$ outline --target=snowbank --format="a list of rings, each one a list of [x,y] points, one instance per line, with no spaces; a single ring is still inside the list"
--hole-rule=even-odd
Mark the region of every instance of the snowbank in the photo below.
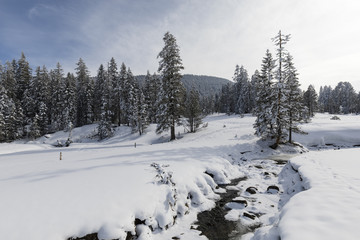
[[[360,149],[346,149],[342,150],[333,150],[317,152],[311,152],[303,156],[296,157],[290,161],[291,166],[297,171],[300,177],[301,184],[305,191],[300,192],[292,197],[284,207],[281,212],[279,228],[281,239],[289,240],[316,239],[357,239],[359,238],[357,229],[360,221],[360,178],[358,170],[360,169]]]

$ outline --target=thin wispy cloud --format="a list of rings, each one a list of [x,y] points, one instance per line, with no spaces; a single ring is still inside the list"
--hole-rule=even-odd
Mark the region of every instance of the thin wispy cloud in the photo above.
[[[289,0],[226,0],[222,1],[208,0],[192,0],[118,1],[25,1],[20,10],[9,0],[5,0],[4,7],[0,10],[1,16],[0,51],[2,61],[18,58],[23,50],[31,63],[36,66],[46,64],[50,69],[59,61],[67,71],[74,71],[75,65],[80,57],[84,59],[93,76],[101,63],[107,63],[113,56],[119,64],[123,62],[132,69],[135,74],[145,74],[147,70],[156,72],[158,64],[157,55],[163,45],[162,36],[168,30],[177,38],[186,73],[203,74],[231,78],[236,64],[244,65],[251,75],[259,66],[267,48],[274,52],[274,47],[270,39],[281,29],[285,34],[292,34],[292,38],[287,47],[293,56],[303,88],[313,83],[317,88],[326,84],[334,85],[340,81],[349,81],[360,91],[360,76],[357,72],[356,60],[360,58],[360,34],[356,25],[359,21],[360,4],[353,0],[305,0],[301,1]]]

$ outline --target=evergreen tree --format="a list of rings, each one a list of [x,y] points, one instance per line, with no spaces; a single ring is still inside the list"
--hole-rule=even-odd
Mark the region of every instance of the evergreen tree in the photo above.
[[[141,135],[142,135],[147,127],[149,123],[148,116],[148,106],[145,100],[145,97],[143,92],[137,85],[136,90],[137,96],[136,103],[135,108],[136,106],[136,111],[134,115],[135,124],[133,128],[134,131],[138,131],[140,136]]]
[[[109,99],[110,111],[109,113],[113,123],[117,124],[119,127],[121,122],[120,121],[121,117],[120,116],[121,84],[119,75],[117,65],[114,58],[111,58],[110,62],[108,65],[108,69],[109,95]],[[123,62],[122,70],[124,66],[125,74],[126,72],[126,67],[124,63]]]
[[[255,130],[256,130],[255,134],[258,136],[262,136],[263,139],[275,137],[275,121],[273,117],[276,111],[276,106],[274,103],[276,100],[275,92],[273,90],[274,82],[274,75],[275,61],[274,61],[271,53],[267,50],[262,62],[261,74],[259,80],[259,81],[256,85],[256,90],[257,94],[256,99],[256,106],[254,112],[256,119],[254,126]]]
[[[64,112],[66,107],[65,102],[65,90],[64,75],[63,70],[60,64],[61,63],[57,63],[56,68],[50,72],[52,89],[51,94],[51,116],[50,120],[51,124],[51,131],[55,132],[61,130],[65,129],[67,125],[64,118]]]
[[[68,73],[66,78],[65,79],[65,91],[64,93],[65,107],[63,112],[64,116],[65,130],[67,131],[71,131],[71,129],[75,124],[76,126],[77,109],[77,105],[76,84],[76,80],[73,74],[69,73]]]
[[[308,110],[308,114],[309,118],[314,116],[314,113],[317,109],[318,97],[313,85],[309,85],[308,89],[307,90],[304,94],[304,103]]]
[[[200,125],[202,122],[202,114],[199,102],[199,92],[194,89],[194,86],[187,95],[186,106],[185,115],[190,132],[196,132],[196,130]]]
[[[94,99],[94,103],[93,101],[94,109],[94,119],[95,121],[99,121],[102,113],[102,106],[107,99],[106,97],[108,94],[107,78],[106,73],[102,64],[101,64],[98,70],[98,73],[95,82],[94,95],[93,93]]]
[[[22,51],[21,56],[16,65],[15,66],[15,62],[13,66],[16,75],[15,76],[17,84],[17,97],[20,101],[24,98],[23,96],[25,91],[30,88],[31,76],[31,69],[29,65],[23,52]]]
[[[289,40],[290,35],[285,35],[280,32],[272,39],[274,43],[277,48],[277,52],[276,54],[277,58],[276,60],[278,64],[277,67],[275,78],[277,81],[275,87],[276,99],[274,103],[276,107],[276,111],[274,117],[275,117],[276,129],[275,134],[276,132],[276,142],[272,147],[277,147],[286,135],[287,123],[287,116],[286,114],[288,111],[286,104],[287,97],[286,96],[287,92],[286,91],[286,87],[284,75],[283,63],[286,56],[286,52],[284,46]]]
[[[96,79],[94,95],[95,99],[94,104],[94,114],[99,121],[98,130],[99,135],[100,139],[103,139],[111,136],[113,132],[111,125],[111,120],[109,96],[110,94],[109,90],[110,90],[109,86],[110,82],[107,76],[102,63],[99,68],[97,77]]]
[[[236,65],[235,74],[234,72],[235,90],[234,101],[236,105],[235,113],[240,114],[249,113],[250,107],[250,94],[248,74],[244,67],[243,66],[239,67],[240,66]]]
[[[332,90],[331,86],[325,86],[320,88],[319,98],[318,101],[318,105],[321,112],[324,112],[333,113],[333,108],[332,106],[334,105],[332,95]]]
[[[41,136],[41,132],[40,127],[38,123],[39,118],[37,114],[36,113],[33,119],[30,127],[29,138],[29,139],[33,140]]]
[[[298,75],[297,71],[293,63],[293,57],[288,53],[284,61],[284,78],[287,89],[287,111],[288,109],[287,116],[288,122],[287,122],[289,137],[289,142],[292,143],[292,132],[302,133],[301,132],[297,124],[305,119],[303,119],[304,108],[300,86],[297,75]]]
[[[92,123],[93,119],[93,108],[92,104],[93,96],[92,98],[93,92],[93,84],[90,78],[88,69],[83,60],[80,58],[77,64],[76,72],[77,90],[77,126],[81,126]]]
[[[156,116],[158,99],[159,91],[161,84],[160,80],[156,74],[150,75],[149,71],[148,70],[146,77],[145,75],[144,92],[143,90],[146,106],[147,104],[148,112],[148,116],[149,122],[154,123],[156,123]]]
[[[256,97],[258,94],[259,85],[261,81],[261,79],[260,72],[257,70],[256,69],[253,75],[252,75],[250,83],[249,82],[250,89],[249,93],[250,95],[249,100],[250,98],[249,107],[250,112],[254,113],[256,106]]]
[[[162,132],[162,131],[170,129],[170,140],[175,140],[175,125],[176,123],[180,124],[180,117],[183,112],[183,98],[185,90],[182,84],[181,80],[182,74],[181,76],[180,71],[185,68],[183,67],[179,52],[180,52],[174,36],[168,32],[166,32],[163,38],[165,45],[157,57],[160,58],[158,71],[161,75],[162,83],[162,88],[161,97],[158,115],[158,120],[159,122],[156,130],[158,134]]]
[[[7,61],[3,70],[2,79],[2,84],[5,88],[7,91],[7,96],[15,101],[15,100],[17,96],[17,83],[15,77],[15,70],[13,69],[13,65],[9,62]]]

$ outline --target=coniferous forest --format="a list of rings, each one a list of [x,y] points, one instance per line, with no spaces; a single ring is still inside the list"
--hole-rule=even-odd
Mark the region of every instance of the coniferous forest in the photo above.
[[[311,84],[306,91],[301,91],[298,74],[293,57],[286,49],[286,45],[290,39],[290,35],[285,35],[280,32],[273,38],[276,54],[267,49],[260,68],[251,77],[243,66],[236,66],[232,82],[223,85],[221,91],[207,95],[200,95],[199,90],[193,86],[185,88],[181,80],[183,76],[181,72],[183,68],[180,51],[174,36],[168,32],[164,36],[164,47],[158,55],[159,64],[158,73],[150,74],[149,70],[141,82],[124,63],[117,63],[113,57],[108,63],[99,66],[96,76],[91,76],[85,62],[80,58],[73,73],[65,73],[59,62],[54,69],[48,69],[44,66],[32,69],[24,54],[17,60],[8,61],[0,65],[0,142],[7,142],[23,138],[32,140],[45,134],[62,130],[69,131],[74,127],[98,122],[99,140],[112,136],[114,127],[122,125],[130,126],[134,132],[142,134],[150,123],[158,123],[157,132],[170,130],[171,140],[175,139],[175,125],[186,125],[189,132],[195,132],[201,123],[203,116],[216,112],[231,114],[252,114],[257,117],[254,125],[255,133],[265,139],[274,139],[274,147],[283,142],[292,142],[292,132],[302,133],[299,123],[308,121],[317,112],[327,112],[334,114],[360,113],[360,93],[357,93],[349,82],[339,82],[334,89],[330,86],[321,86],[319,95]]]

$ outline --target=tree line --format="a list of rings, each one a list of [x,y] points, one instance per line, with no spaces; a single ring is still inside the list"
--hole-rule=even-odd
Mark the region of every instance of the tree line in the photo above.
[[[187,92],[182,85],[180,72],[183,68],[175,37],[167,32],[163,39],[165,44],[164,48],[159,54],[159,65],[158,74],[147,73],[142,87],[130,69],[123,62],[119,67],[113,57],[105,66],[101,64],[95,77],[91,77],[85,62],[80,58],[75,69],[75,74],[71,73],[66,74],[59,63],[49,71],[45,66],[35,68],[34,75],[23,52],[19,60],[7,61],[4,65],[0,65],[0,142],[11,141],[22,138],[34,139],[45,134],[62,130],[69,131],[74,127],[82,126],[87,124],[98,123],[98,133],[100,140],[112,136],[114,127],[122,125],[130,126],[134,132],[142,134],[150,123],[158,123],[157,133],[171,128],[171,139],[175,139],[175,124],[185,123],[193,133],[201,122],[201,114],[199,93],[193,89]]]
[[[301,91],[297,72],[292,56],[285,47],[291,37],[280,32],[273,38],[276,52],[274,56],[268,49],[262,60],[261,69],[249,77],[247,70],[242,66],[236,65],[232,83],[225,84],[219,93],[201,98],[194,88],[186,91],[181,81],[183,67],[178,45],[174,36],[168,32],[163,36],[164,46],[158,55],[159,63],[158,73],[150,75],[149,70],[142,85],[123,62],[119,67],[113,57],[105,66],[101,64],[95,77],[91,77],[84,61],[80,58],[75,69],[75,74],[69,73],[65,74],[60,64],[50,71],[45,66],[36,68],[34,75],[24,54],[19,59],[0,65],[0,142],[11,141],[24,137],[34,139],[44,134],[62,130],[68,131],[75,127],[98,122],[98,134],[100,139],[111,137],[114,127],[122,125],[130,126],[134,132],[142,134],[150,123],[157,123],[157,134],[170,129],[170,139],[175,140],[175,125],[187,126],[189,132],[195,132],[200,125],[204,115],[216,112],[241,115],[250,113],[257,117],[254,124],[255,134],[264,139],[274,140],[273,147],[285,142],[292,142],[292,132],[303,133],[299,127],[300,123],[308,121],[317,112],[328,112],[332,114],[360,113],[360,93],[356,93],[349,82],[341,82],[333,89],[329,86],[321,86],[319,96],[311,84],[306,91]]]
[[[292,142],[292,132],[303,133],[299,126],[300,123],[307,122],[313,116],[315,112],[328,112],[332,114],[337,114],[360,113],[360,92],[357,94],[349,82],[341,82],[333,89],[329,86],[321,87],[318,95],[313,85],[309,86],[306,91],[301,91],[298,79],[298,75],[292,56],[285,47],[290,38],[290,35],[283,35],[280,31],[273,40],[276,48],[276,52],[275,57],[268,49],[263,59],[260,71],[256,70],[250,78],[244,66],[236,66],[233,79],[234,83],[230,83],[223,86],[220,93],[215,96],[214,112],[220,112],[230,114],[243,114],[250,113],[257,117],[254,125],[255,133],[263,139],[274,140],[273,148],[277,147],[279,143]]]

